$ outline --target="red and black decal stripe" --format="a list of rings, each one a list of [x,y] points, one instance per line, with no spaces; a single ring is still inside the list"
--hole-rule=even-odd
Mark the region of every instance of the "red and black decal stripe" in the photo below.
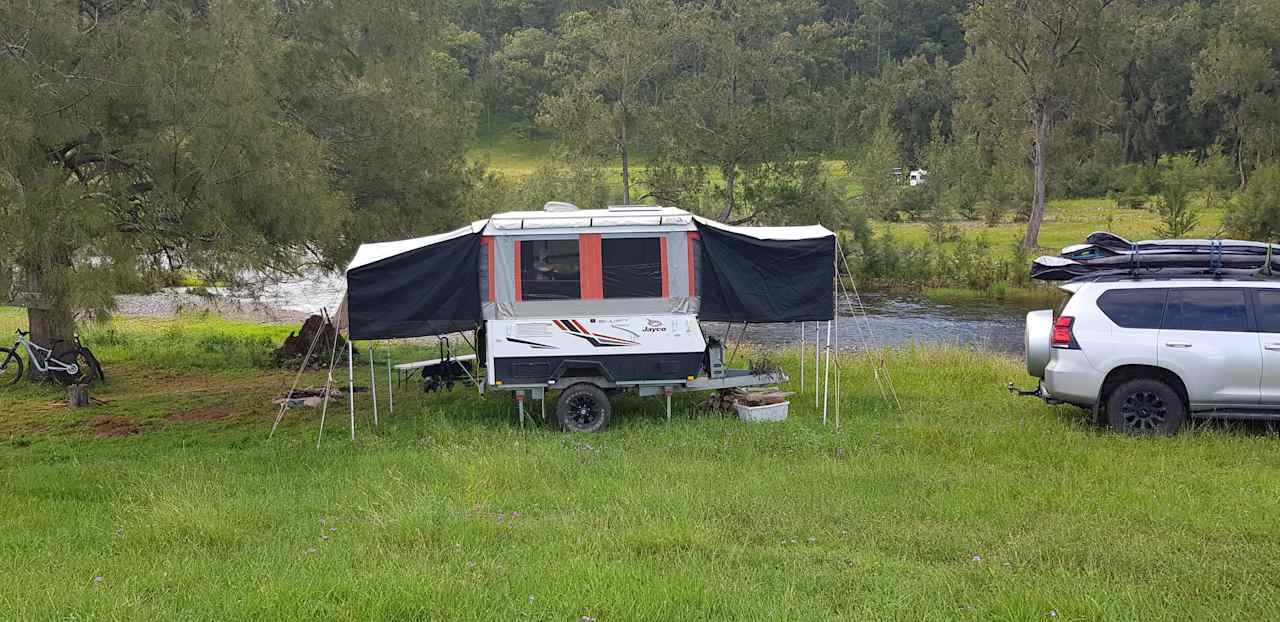
[[[569,334],[586,340],[596,347],[619,347],[639,345],[639,342],[606,335],[593,333],[575,319],[554,320],[555,325]]]
[[[550,345],[538,343],[521,339],[508,337],[506,341],[527,345],[537,349],[553,349],[556,347]]]

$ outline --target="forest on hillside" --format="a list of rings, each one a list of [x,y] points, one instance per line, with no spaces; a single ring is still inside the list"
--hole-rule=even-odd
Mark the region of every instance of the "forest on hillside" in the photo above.
[[[1195,223],[1191,195],[1224,206],[1230,233],[1271,239],[1280,229],[1280,3],[1268,0],[314,0],[27,0],[0,4],[0,281],[0,289],[36,292],[51,309],[110,307],[110,296],[148,273],[188,268],[217,276],[295,270],[303,263],[340,267],[361,241],[425,235],[504,209],[528,209],[554,198],[596,207],[608,203],[671,203],[734,223],[825,223],[867,239],[865,221],[1027,223],[1023,246],[1034,249],[1046,199],[1095,196],[1156,210],[1168,235],[1185,234]],[[516,177],[467,156],[478,133],[555,139],[558,157]],[[906,187],[890,171],[927,168],[929,183]]]

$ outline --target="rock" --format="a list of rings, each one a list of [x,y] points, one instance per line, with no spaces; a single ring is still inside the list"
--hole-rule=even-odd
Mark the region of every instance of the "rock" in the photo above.
[[[317,408],[322,406],[323,402],[323,398],[317,397],[311,396],[313,397],[307,397],[302,400],[303,405],[307,407],[313,408]]]
[[[273,352],[273,361],[280,366],[295,368],[300,364],[315,341],[315,347],[306,366],[311,369],[323,369],[328,367],[334,349],[337,349],[338,361],[344,361],[347,348],[346,340],[339,334],[335,337],[336,329],[332,323],[327,321],[320,315],[312,315],[304,322],[299,331],[288,336],[279,349]]]

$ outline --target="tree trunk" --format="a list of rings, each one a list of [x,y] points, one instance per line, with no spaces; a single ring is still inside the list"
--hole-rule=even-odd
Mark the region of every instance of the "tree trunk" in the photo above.
[[[1050,121],[1048,112],[1043,104],[1037,102],[1032,104],[1032,119],[1034,134],[1034,187],[1033,202],[1025,236],[1022,245],[1029,250],[1036,248],[1038,244],[1038,234],[1043,219],[1046,203],[1046,189],[1047,145]]]
[[[621,142],[622,170],[623,198],[623,205],[631,205],[630,193],[629,154],[627,138],[627,125],[625,116],[620,128]]]
[[[1237,168],[1239,180],[1239,191],[1243,192],[1247,186],[1247,178],[1243,150],[1243,137],[1241,132],[1237,131],[1236,151]]]
[[[55,349],[53,343],[59,339],[70,340],[73,335],[73,320],[71,311],[66,309],[45,309],[29,307],[28,312],[30,339],[34,343],[46,348]],[[34,379],[39,379],[45,377],[32,363],[29,367],[29,376]]]
[[[724,222],[728,222],[736,208],[736,197],[735,193],[736,173],[736,166],[733,162],[721,166],[722,173],[725,181],[726,195],[726,206],[720,220]]]

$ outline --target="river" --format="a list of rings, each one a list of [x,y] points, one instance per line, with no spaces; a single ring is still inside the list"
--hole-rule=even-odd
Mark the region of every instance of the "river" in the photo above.
[[[832,341],[842,350],[887,346],[900,347],[916,344],[966,347],[1005,353],[1022,354],[1025,310],[996,303],[977,302],[958,304],[948,304],[932,301],[918,294],[895,292],[866,291],[861,293],[862,311],[854,300],[843,299]],[[738,324],[730,327],[722,323],[705,322],[704,331],[722,338],[728,337],[727,344],[739,339],[746,343],[797,346],[800,339],[800,327],[796,325],[763,324],[745,326]],[[807,343],[813,343],[815,323],[809,322],[805,329]],[[827,329],[824,321],[819,340],[825,345]]]
[[[1023,324],[1026,309],[992,302],[939,303],[913,293],[862,291],[861,300],[865,313],[858,311],[856,301],[842,299],[837,341],[841,350],[881,346],[901,347],[913,344],[967,347],[999,352],[1021,354],[1023,349]],[[312,273],[301,279],[283,281],[267,285],[257,294],[257,301],[268,306],[294,312],[313,313],[326,306],[332,313],[341,297],[344,284],[342,276],[329,273]],[[745,326],[736,323],[732,328],[722,323],[706,322],[703,326],[707,334],[730,338],[724,341],[730,344],[740,339],[749,343],[786,346],[799,345],[800,327],[794,324],[762,324]],[[806,334],[812,344],[814,323],[807,323]],[[825,341],[827,327],[823,323],[821,339]]]

